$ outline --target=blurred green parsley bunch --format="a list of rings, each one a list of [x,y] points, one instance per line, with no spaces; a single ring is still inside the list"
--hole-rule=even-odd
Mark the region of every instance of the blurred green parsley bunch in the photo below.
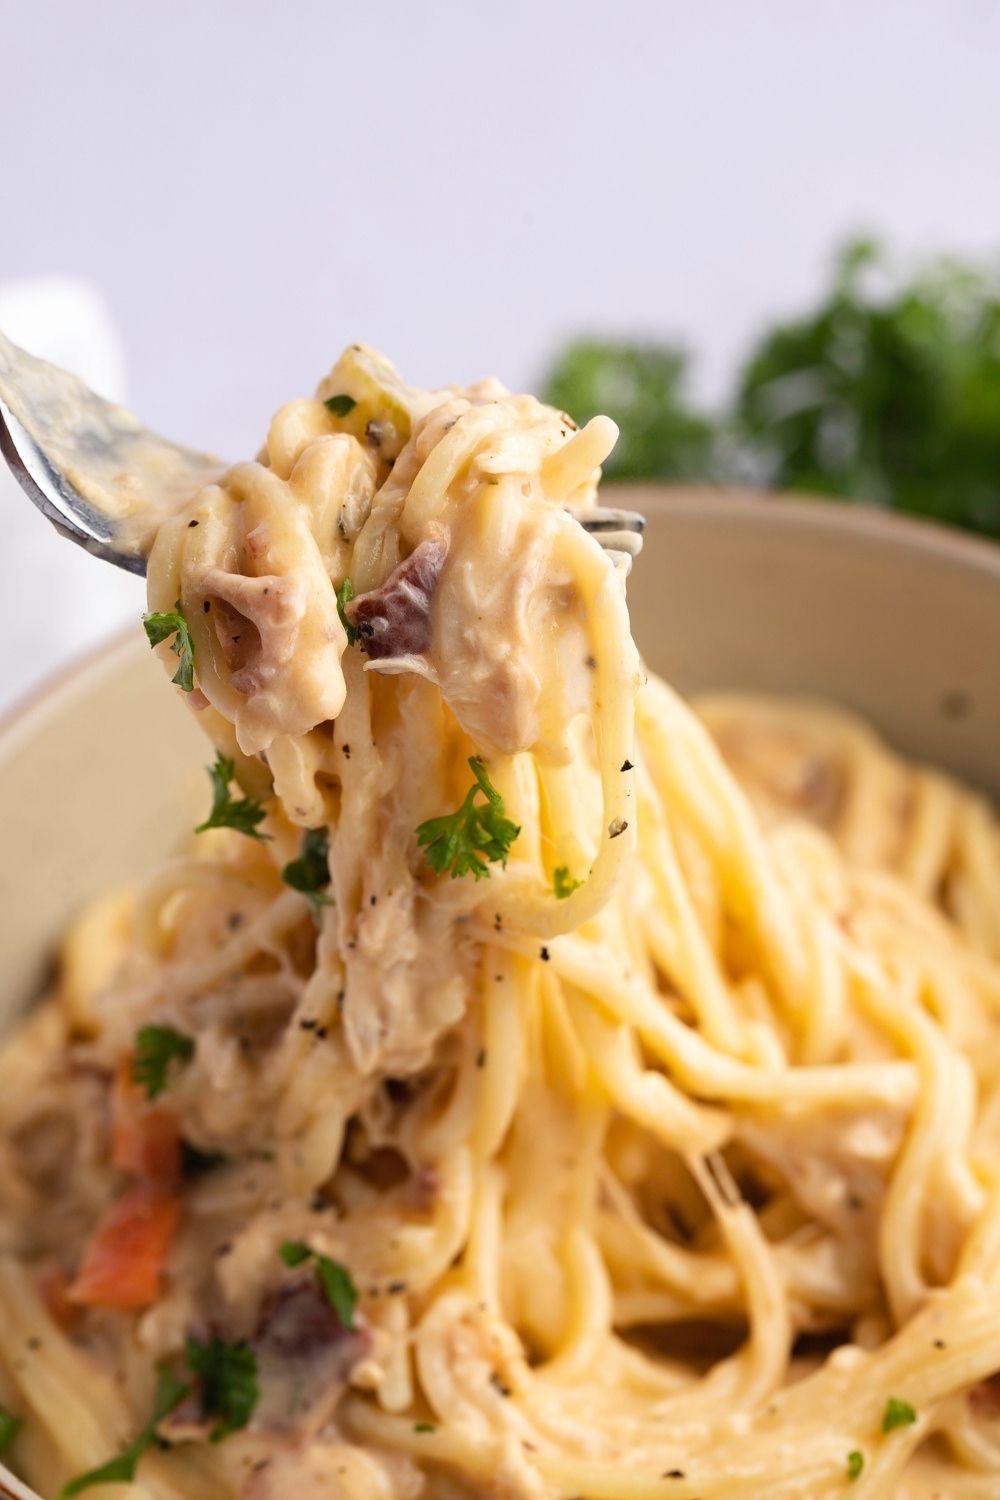
[[[543,397],[581,422],[603,410],[621,427],[621,442],[606,466],[608,478],[737,481],[857,499],[936,519],[1000,538],[1000,266],[987,267],[939,259],[907,277],[895,272],[875,241],[858,238],[837,255],[831,286],[814,312],[764,333],[742,368],[728,409],[714,414],[698,410],[687,391],[687,355],[675,346],[589,340],[574,341],[556,358],[544,384]]]

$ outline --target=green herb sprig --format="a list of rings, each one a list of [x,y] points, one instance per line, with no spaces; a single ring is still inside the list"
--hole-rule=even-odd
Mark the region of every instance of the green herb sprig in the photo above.
[[[194,1338],[188,1338],[185,1347],[185,1364],[199,1380],[201,1409],[204,1416],[220,1419],[209,1435],[211,1443],[217,1443],[233,1432],[247,1426],[259,1398],[257,1359],[249,1343],[244,1339],[229,1343],[214,1335],[209,1341],[204,1343]]]
[[[178,1378],[169,1368],[163,1368],[160,1372],[153,1412],[148,1422],[133,1442],[107,1463],[78,1475],[67,1483],[59,1493],[57,1500],[68,1500],[95,1485],[133,1482],[139,1461],[148,1449],[159,1441],[156,1429],[159,1423],[191,1393],[191,1386]]]
[[[888,1433],[898,1428],[911,1425],[917,1421],[917,1413],[913,1406],[906,1402],[890,1395],[887,1402],[882,1422],[882,1432]]]
[[[292,888],[307,896],[313,909],[314,918],[319,921],[321,907],[333,904],[333,899],[327,889],[330,883],[328,829],[323,827],[305,831],[300,856],[283,867],[281,874],[282,880]]]
[[[23,1424],[23,1419],[16,1417],[4,1406],[0,1403],[0,1457],[6,1452],[15,1439]]]
[[[583,882],[571,877],[567,866],[563,866],[553,869],[553,879],[554,893],[557,899],[567,899]]]
[[[332,395],[324,400],[324,405],[331,414],[342,417],[347,415],[356,407],[357,403],[355,399],[345,393]]]
[[[352,1332],[356,1329],[355,1315],[358,1299],[357,1287],[349,1271],[339,1262],[313,1249],[303,1241],[288,1241],[281,1245],[279,1252],[282,1261],[292,1269],[312,1261],[315,1265],[317,1277],[330,1305],[344,1329]]]
[[[356,627],[349,620],[346,613],[346,606],[354,597],[353,585],[350,578],[346,577],[337,591],[336,596],[338,614],[346,634],[348,645],[353,646],[356,642],[358,634]]]
[[[848,1481],[852,1483],[856,1482],[864,1469],[865,1459],[863,1452],[856,1449],[848,1453],[846,1463]]]
[[[138,1029],[135,1039],[135,1049],[131,1071],[132,1082],[144,1088],[148,1099],[153,1100],[165,1091],[171,1063],[188,1064],[195,1055],[194,1039],[170,1026],[146,1025]]]
[[[148,612],[143,615],[142,622],[151,647],[155,647],[174,636],[174,641],[170,649],[179,658],[177,670],[171,680],[187,692],[192,692],[194,685],[194,648],[189,628],[178,599],[172,612]]]
[[[521,828],[506,816],[503,799],[490,780],[483,761],[477,757],[470,757],[468,763],[476,780],[460,806],[454,813],[430,819],[419,825],[416,831],[418,845],[424,849],[427,860],[438,874],[450,873],[452,879],[471,873],[476,880],[490,876],[489,862],[499,862],[506,868],[509,851]],[[482,803],[476,800],[480,794],[486,799]]]
[[[212,808],[206,820],[195,828],[195,833],[201,833],[209,829],[228,827],[260,841],[268,841],[270,836],[260,831],[258,826],[266,816],[266,812],[260,803],[248,796],[234,798],[230,791],[230,784],[235,778],[235,762],[218,751],[215,762],[208,772],[212,786],[213,796]]]

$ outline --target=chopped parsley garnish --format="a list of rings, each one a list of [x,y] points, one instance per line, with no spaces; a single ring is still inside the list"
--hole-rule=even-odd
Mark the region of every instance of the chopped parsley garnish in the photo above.
[[[217,1443],[234,1431],[244,1428],[251,1418],[259,1397],[256,1357],[249,1343],[244,1338],[230,1344],[215,1335],[207,1344],[189,1337],[185,1346],[185,1363],[200,1383],[200,1403],[203,1416],[220,1419],[210,1434],[210,1442]]]
[[[325,399],[324,404],[328,411],[337,416],[346,416],[356,407],[357,403],[352,397],[345,394],[337,394]]]
[[[895,1397],[889,1396],[882,1421],[882,1432],[888,1433],[900,1427],[911,1425],[917,1421],[917,1411],[908,1403]]]
[[[91,1486],[116,1483],[129,1483],[133,1481],[139,1461],[147,1449],[159,1441],[156,1431],[157,1425],[191,1393],[191,1386],[182,1381],[168,1368],[163,1368],[160,1373],[152,1417],[135,1440],[119,1454],[104,1465],[86,1472],[69,1481],[59,1493],[57,1500],[68,1500]]]
[[[357,639],[357,630],[350,622],[346,614],[346,606],[354,597],[353,585],[350,578],[346,576],[337,592],[336,597],[338,614],[346,634],[348,645],[353,646]]]
[[[188,625],[177,600],[174,610],[170,612],[150,612],[143,615],[142,620],[151,648],[159,645],[174,635],[175,639],[170,649],[179,659],[178,669],[171,680],[187,692],[192,692],[194,684],[194,649]]]
[[[255,839],[266,841],[270,836],[259,831],[258,825],[266,816],[265,809],[256,801],[248,796],[233,799],[229,787],[235,776],[235,765],[233,760],[217,752],[215,763],[208,771],[213,790],[213,801],[211,811],[207,819],[194,830],[197,834],[213,828],[228,827]]]
[[[436,1424],[421,1421],[414,1424],[414,1432],[418,1434],[430,1434],[437,1431]]]
[[[317,921],[321,906],[333,904],[333,898],[326,892],[330,882],[328,858],[328,830],[324,827],[308,830],[304,834],[300,857],[286,864],[281,873],[282,881],[308,897]]]
[[[5,1453],[16,1437],[23,1424],[22,1419],[16,1417],[4,1406],[0,1403],[0,1455]]]
[[[568,866],[554,868],[553,875],[554,892],[557,899],[566,899],[583,883],[579,880],[570,877]]]
[[[343,1265],[300,1241],[289,1241],[282,1244],[279,1251],[282,1261],[292,1269],[311,1261],[315,1263],[317,1277],[330,1305],[344,1329],[348,1331],[355,1331],[355,1312],[358,1300],[358,1292],[351,1274]]]
[[[520,827],[505,816],[503,799],[490,780],[483,762],[479,757],[470,757],[468,762],[476,780],[461,805],[454,813],[425,821],[416,830],[418,845],[424,848],[427,860],[439,875],[449,871],[455,879],[471,872],[477,880],[490,875],[487,862],[499,862],[505,867],[511,846],[520,833]],[[479,792],[486,798],[485,802],[476,803]]]
[[[166,1089],[169,1068],[173,1061],[186,1065],[193,1058],[196,1044],[193,1039],[171,1027],[152,1025],[145,1025],[136,1032],[135,1051],[131,1071],[132,1082],[146,1089],[147,1099],[154,1100]]]
[[[865,1461],[864,1454],[859,1450],[852,1450],[847,1456],[846,1464],[848,1480],[853,1483],[859,1478],[863,1470]]]

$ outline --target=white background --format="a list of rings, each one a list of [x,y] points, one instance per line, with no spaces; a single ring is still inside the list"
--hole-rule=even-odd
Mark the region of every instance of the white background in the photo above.
[[[944,248],[965,252],[1000,248],[1000,6],[992,0],[616,0],[573,3],[331,0],[90,0],[0,6],[0,279],[68,272],[92,282],[108,304],[123,341],[129,400],[150,424],[229,456],[253,453],[273,406],[311,387],[345,343],[360,338],[383,347],[411,380],[436,383],[496,373],[514,386],[532,382],[560,337],[580,329],[677,336],[697,350],[696,386],[711,399],[724,392],[736,360],[764,319],[800,306],[819,288],[833,244],[853,229],[875,227],[903,251]],[[0,564],[0,601],[30,565],[51,630],[43,646],[0,609],[0,631],[20,631],[16,665],[0,652],[0,698],[79,645],[125,607],[115,581],[91,564],[108,609],[81,607],[78,578],[57,588],[56,543],[32,517],[32,545],[9,523]],[[0,490],[5,520],[16,501]]]

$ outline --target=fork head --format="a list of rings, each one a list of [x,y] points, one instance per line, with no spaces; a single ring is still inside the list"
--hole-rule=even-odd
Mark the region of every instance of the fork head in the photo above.
[[[80,379],[23,351],[0,333],[0,450],[25,492],[60,532],[96,555],[132,572],[145,573],[147,553],[162,522],[225,469],[220,461],[152,434],[129,411],[96,395]]]

